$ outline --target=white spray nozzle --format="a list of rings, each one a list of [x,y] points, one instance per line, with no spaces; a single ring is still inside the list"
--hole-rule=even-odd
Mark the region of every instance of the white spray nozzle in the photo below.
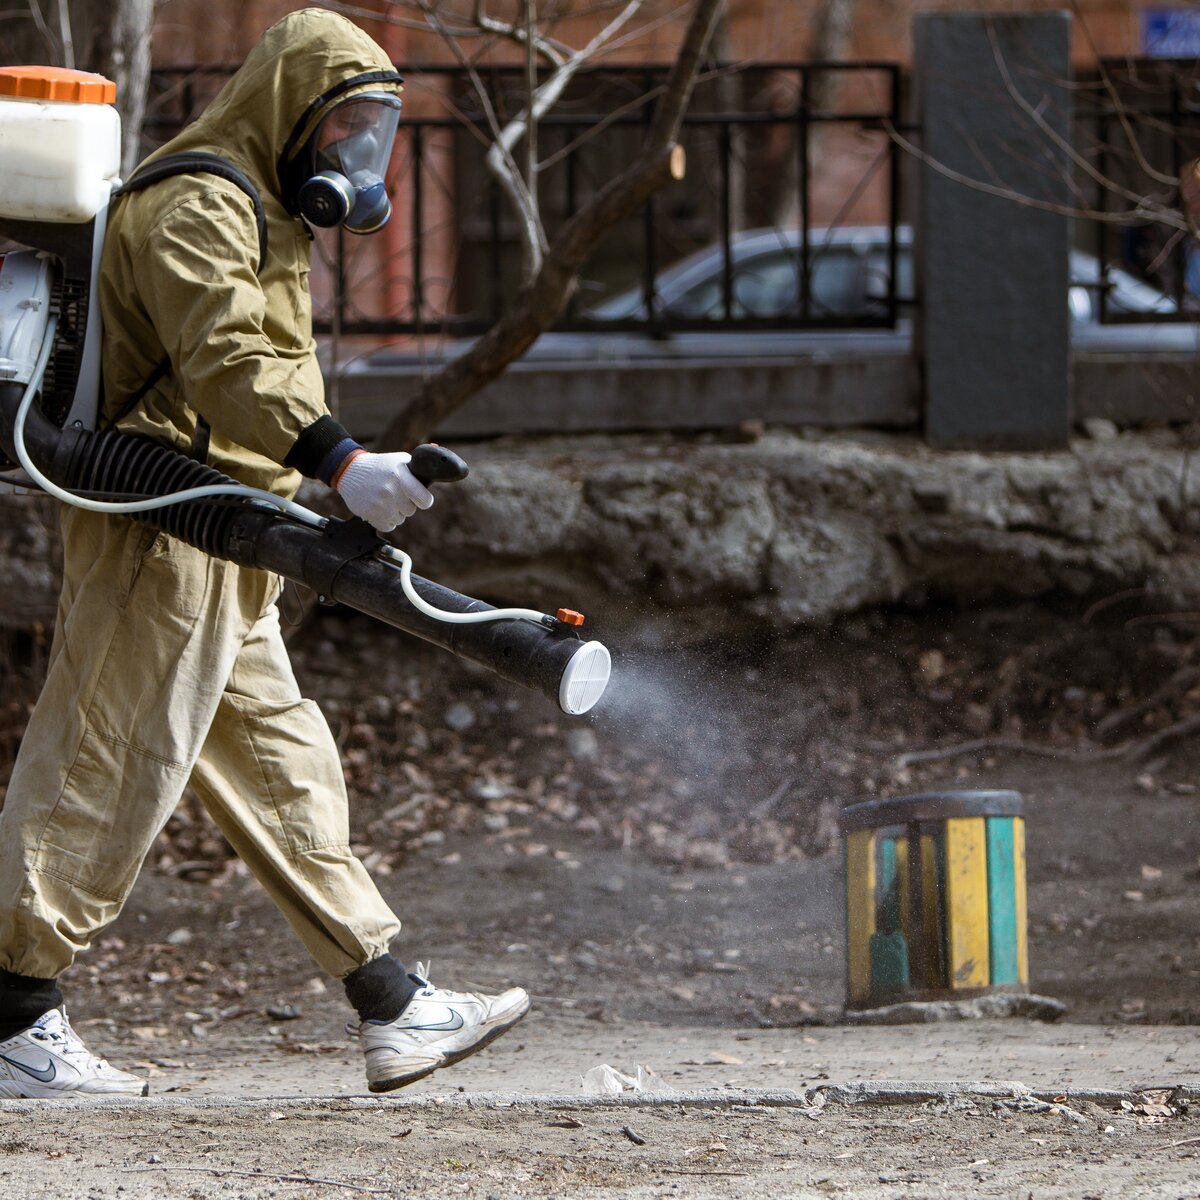
[[[559,707],[569,715],[581,715],[592,709],[602,696],[607,686],[611,673],[611,657],[607,648],[599,641],[591,641],[583,644],[569,661],[562,675],[559,691]]]

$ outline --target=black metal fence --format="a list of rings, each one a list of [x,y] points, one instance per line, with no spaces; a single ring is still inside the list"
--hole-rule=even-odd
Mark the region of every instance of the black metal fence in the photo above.
[[[1076,81],[1076,183],[1084,227],[1077,242],[1098,260],[1096,315],[1104,323],[1194,321],[1200,309],[1200,248],[1186,227],[1188,220],[1200,227],[1200,64],[1196,59],[1119,58],[1100,61],[1098,72]],[[1160,295],[1158,301],[1144,293],[1133,303],[1125,301],[1130,279],[1146,284]]]
[[[704,72],[681,134],[689,165],[685,179],[661,189],[636,215],[614,227],[588,262],[560,330],[729,331],[891,327],[912,290],[907,231],[902,222],[901,155],[888,130],[901,122],[901,73],[894,63],[788,63],[713,66]],[[502,122],[525,106],[523,69],[498,67],[481,72],[488,106],[465,70],[404,66],[409,100],[398,137],[391,186],[396,211],[390,228],[372,238],[319,238],[325,257],[313,272],[318,327],[354,335],[471,335],[492,326],[521,284],[520,247],[515,216],[484,162],[492,131],[487,108]],[[665,66],[611,67],[583,71],[538,130],[538,191],[549,238],[638,152],[666,74]],[[162,142],[204,108],[231,68],[168,68],[154,71],[147,129],[149,146]]]

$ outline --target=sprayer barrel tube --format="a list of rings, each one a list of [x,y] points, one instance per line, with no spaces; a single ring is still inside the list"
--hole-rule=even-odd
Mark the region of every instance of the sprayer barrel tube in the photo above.
[[[564,670],[583,645],[577,638],[522,620],[505,620],[471,625],[449,624],[428,617],[417,610],[403,593],[399,570],[371,555],[344,563],[324,591],[327,599],[346,605],[479,664],[510,681],[538,690],[558,703]],[[292,523],[257,515],[253,519],[263,526],[256,530],[252,539],[254,565],[312,585],[338,561],[318,532]],[[438,608],[454,612],[489,612],[491,606],[413,574],[412,583],[421,597]]]
[[[420,611],[405,594],[400,570],[377,555],[378,538],[372,533],[348,554],[342,536],[353,524],[333,521],[325,530],[284,517],[249,494],[246,502],[189,501],[134,514],[133,518],[237,565],[269,570],[479,664],[513,682],[543,692],[571,716],[589,711],[605,690],[611,665],[608,652],[600,642],[582,642],[562,629],[508,618],[471,624],[445,623]],[[225,476],[154,442],[114,432],[98,434],[85,430],[59,430],[33,406],[27,413],[24,441],[31,462],[54,482],[69,490],[124,496],[169,495],[188,487],[231,484]],[[457,613],[495,611],[490,606],[414,575],[411,582],[418,596],[436,608]],[[0,384],[0,449],[13,456],[14,415],[23,391],[20,385]]]

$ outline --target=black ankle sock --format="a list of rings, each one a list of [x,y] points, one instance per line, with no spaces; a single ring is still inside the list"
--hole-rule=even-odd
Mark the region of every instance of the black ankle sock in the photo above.
[[[49,1010],[62,1006],[64,999],[56,980],[24,976],[0,969],[0,1041],[4,1041],[32,1025],[36,1020]]]
[[[343,981],[348,999],[362,1020],[390,1021],[398,1017],[418,990],[402,963],[392,955],[387,954],[351,972]]]

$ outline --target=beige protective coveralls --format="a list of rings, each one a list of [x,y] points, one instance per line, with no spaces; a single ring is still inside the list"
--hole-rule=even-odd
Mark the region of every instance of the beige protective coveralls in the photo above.
[[[151,845],[191,781],[226,837],[269,892],[320,965],[337,978],[384,954],[400,925],[349,848],[347,801],[337,748],[318,708],[300,696],[280,634],[277,577],[220,561],[124,518],[64,509],[64,584],[46,684],[24,739],[0,818],[0,968],[25,976],[54,979],[119,911]],[[188,451],[200,413],[213,427],[209,463],[243,482],[291,495],[301,479],[283,460],[312,467],[329,441],[325,396],[311,332],[308,231],[284,207],[278,161],[286,146],[297,150],[332,106],[365,91],[399,92],[398,83],[361,82],[322,104],[320,98],[350,78],[394,69],[380,48],[356,26],[327,11],[293,13],[271,28],[203,116],[155,155],[199,149],[229,158],[256,182],[267,214],[268,256],[258,274],[259,239],[251,200],[233,184],[206,174],[174,177],[120,199],[113,208],[101,271],[106,407],[113,414],[168,354],[172,369],[122,425]]]

